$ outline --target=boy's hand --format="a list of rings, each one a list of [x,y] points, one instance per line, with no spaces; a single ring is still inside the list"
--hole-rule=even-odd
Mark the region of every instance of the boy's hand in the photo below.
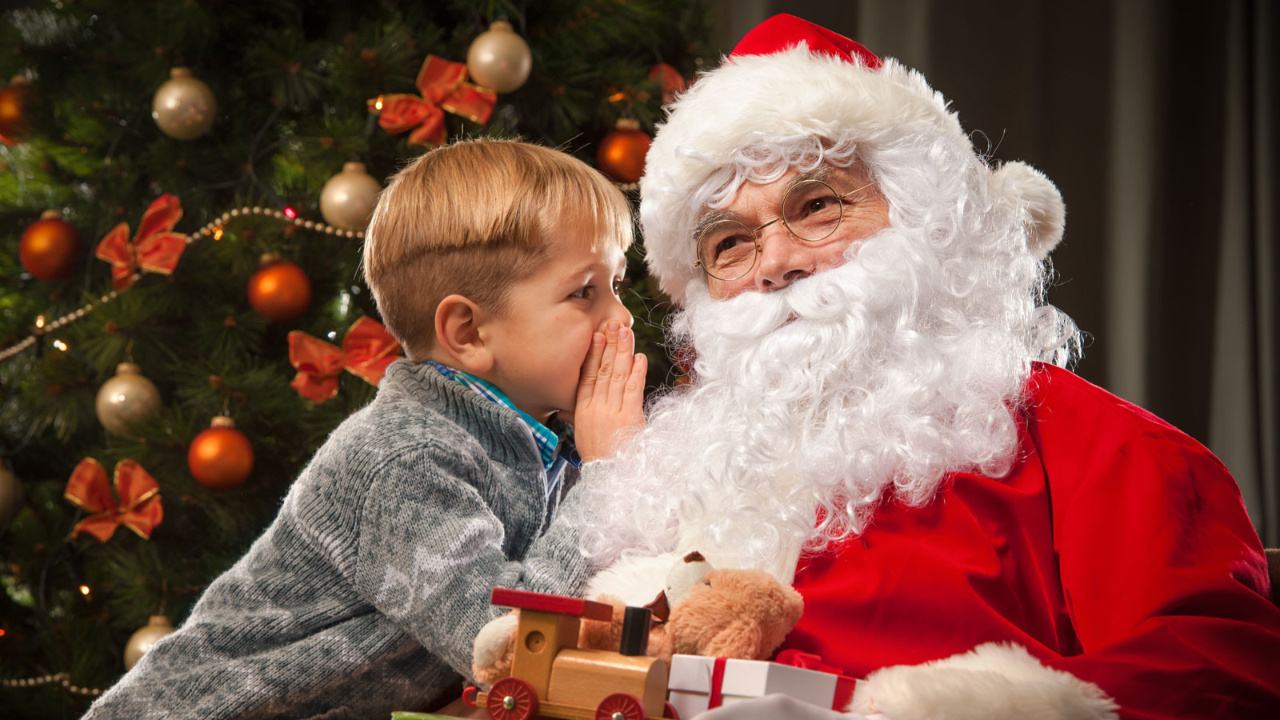
[[[575,409],[571,418],[562,418],[574,425],[576,446],[583,462],[606,458],[644,425],[643,394],[648,361],[644,355],[634,353],[634,332],[616,322],[611,322],[605,332],[594,332],[590,350],[585,360],[578,389]]]

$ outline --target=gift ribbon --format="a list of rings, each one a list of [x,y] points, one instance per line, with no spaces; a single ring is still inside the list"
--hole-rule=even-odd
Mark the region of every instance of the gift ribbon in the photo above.
[[[368,317],[362,317],[349,328],[343,339],[342,349],[300,331],[292,331],[288,335],[290,362],[299,371],[290,385],[303,396],[318,403],[332,398],[338,391],[338,378],[343,369],[360,377],[374,386],[378,385],[387,367],[399,357],[401,347],[382,325]]]
[[[379,125],[391,135],[414,129],[409,138],[409,144],[443,145],[446,139],[444,113],[448,112],[482,124],[488,120],[496,103],[496,92],[467,82],[467,68],[465,64],[448,61],[433,55],[428,55],[421,68],[415,83],[422,96],[399,94],[384,95],[367,102],[370,111],[379,112]]]
[[[835,675],[837,679],[832,700],[831,709],[843,712],[851,702],[857,679],[844,676],[839,668],[824,663],[819,655],[804,652],[797,649],[789,649],[779,653],[774,661],[781,664]],[[715,657],[713,662],[707,709],[719,708],[723,703],[723,694],[722,687],[725,673],[727,657]]]
[[[844,676],[840,668],[824,663],[821,656],[792,648],[779,652],[774,661],[779,663],[805,669],[819,671],[837,676],[837,680],[831,709],[843,711],[851,701],[856,682],[855,678]]]
[[[72,531],[72,538],[84,531],[105,544],[121,524],[148,540],[153,529],[161,523],[163,516],[158,484],[137,461],[130,459],[121,460],[114,469],[114,496],[103,466],[92,458],[86,458],[74,469],[64,492],[64,497],[74,505],[93,514],[79,522]]]
[[[794,648],[779,652],[775,658],[775,662],[799,668],[818,671],[841,676],[842,672],[839,668],[824,663],[819,655],[805,652]]]
[[[183,214],[178,198],[170,194],[164,194],[155,200],[144,213],[137,234],[132,242],[128,241],[129,225],[121,222],[101,240],[95,251],[95,256],[112,264],[112,283],[117,290],[125,290],[131,286],[137,269],[168,275],[174,270],[186,246],[187,236],[170,232]]]
[[[722,686],[725,672],[726,658],[722,657],[715,657],[713,664],[708,709],[716,708],[721,706],[723,701],[722,692]]]

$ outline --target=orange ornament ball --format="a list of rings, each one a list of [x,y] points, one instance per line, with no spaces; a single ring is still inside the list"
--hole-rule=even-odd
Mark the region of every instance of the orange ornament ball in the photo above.
[[[306,312],[312,297],[311,283],[305,272],[297,265],[287,261],[265,258],[264,264],[251,278],[248,285],[248,299],[255,311],[271,322],[284,323],[296,319]]]
[[[597,151],[597,167],[610,178],[621,183],[637,183],[644,173],[645,159],[652,139],[640,129],[638,121],[627,119],[620,119],[617,124],[616,129],[604,137]]]
[[[70,275],[79,262],[81,255],[80,237],[74,227],[64,221],[57,211],[49,210],[44,213],[40,219],[28,227],[20,239],[19,256],[22,266],[32,275],[43,280],[60,280]]]
[[[10,84],[0,89],[0,142],[9,145],[15,145],[26,135],[30,124],[30,86],[24,76],[18,75],[13,78]]]
[[[188,452],[188,467],[193,477],[206,488],[219,491],[234,489],[245,481],[253,469],[254,457],[252,446],[246,437],[234,427],[234,421],[228,417],[215,417],[210,428],[203,431],[193,439]]]

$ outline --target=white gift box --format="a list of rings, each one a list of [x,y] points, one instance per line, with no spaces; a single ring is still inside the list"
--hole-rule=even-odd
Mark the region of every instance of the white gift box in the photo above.
[[[681,718],[689,718],[712,707],[713,698],[718,697],[722,706],[770,694],[781,693],[822,707],[843,710],[852,695],[853,680],[839,675],[772,662],[713,658],[678,654],[673,656],[669,672],[668,699]],[[718,692],[715,683],[717,662],[724,664]]]

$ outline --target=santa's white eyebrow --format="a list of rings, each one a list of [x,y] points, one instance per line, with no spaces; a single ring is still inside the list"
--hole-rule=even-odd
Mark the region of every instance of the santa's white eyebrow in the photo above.
[[[723,220],[734,220],[746,224],[742,216],[727,210],[714,210],[702,216],[695,225],[692,238],[696,241],[708,227]],[[832,171],[831,167],[825,164],[809,170],[797,173],[783,191],[783,195],[795,186],[803,182],[814,180],[826,181]]]

